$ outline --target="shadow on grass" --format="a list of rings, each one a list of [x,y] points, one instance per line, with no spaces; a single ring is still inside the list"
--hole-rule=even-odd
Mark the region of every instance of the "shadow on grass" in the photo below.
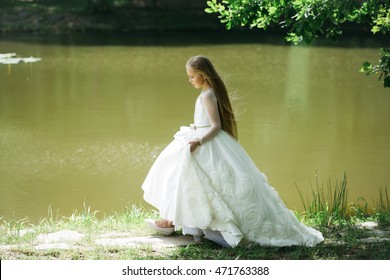
[[[292,246],[290,247],[264,247],[257,245],[249,247],[223,248],[209,241],[205,241],[202,243],[178,248],[171,254],[167,256],[167,259],[189,260],[233,260],[237,259],[246,260],[386,260],[390,259],[390,242],[367,243],[345,244],[341,245],[336,243],[326,244],[321,244],[315,247]]]

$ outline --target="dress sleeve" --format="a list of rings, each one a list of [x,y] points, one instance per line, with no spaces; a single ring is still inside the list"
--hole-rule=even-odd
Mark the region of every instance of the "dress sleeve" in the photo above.
[[[204,93],[202,97],[202,101],[203,105],[206,110],[211,126],[201,138],[199,139],[201,143],[207,142],[208,141],[214,137],[221,129],[221,125],[218,107],[216,95],[211,91],[208,91]]]

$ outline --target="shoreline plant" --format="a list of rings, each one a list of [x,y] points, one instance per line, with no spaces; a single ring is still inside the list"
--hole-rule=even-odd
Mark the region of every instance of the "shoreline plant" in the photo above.
[[[143,223],[145,218],[158,218],[158,213],[133,205],[111,215],[97,216],[99,211],[93,211],[84,202],[82,210],[75,210],[70,216],[62,216],[49,207],[47,217],[32,223],[28,218],[7,220],[0,218],[0,260],[31,259],[65,259],[69,260],[84,259],[96,260],[101,259],[149,259],[184,259],[188,260],[225,259],[272,259],[276,260],[295,259],[390,259],[390,241],[385,237],[390,235],[390,202],[387,188],[379,188],[379,197],[370,211],[367,201],[363,198],[359,198],[357,204],[348,201],[347,177],[345,173],[343,178],[332,186],[331,179],[325,183],[320,183],[316,175],[315,186],[311,185],[311,195],[306,196],[297,188],[305,210],[301,212],[295,212],[296,216],[304,223],[319,229],[323,232],[326,241],[312,248],[297,246],[276,248],[272,247],[264,247],[254,244],[232,248],[223,248],[210,241],[206,240],[199,244],[157,250],[147,245],[136,248],[110,247],[98,246],[93,240],[104,234],[125,234],[132,237],[149,236],[154,233]],[[77,243],[78,249],[62,249],[36,250],[33,246],[37,236],[63,230],[72,230],[84,234],[84,238]],[[381,241],[366,243],[360,240],[373,238],[370,232],[356,225],[368,221],[375,222],[382,231],[385,238]],[[3,246],[10,246],[14,249],[3,250]],[[175,235],[182,235],[179,231]]]
[[[311,196],[305,196],[296,184],[295,185],[300,197],[304,211],[301,213],[296,213],[298,217],[319,227],[330,227],[336,225],[347,225],[358,221],[373,220],[377,221],[381,226],[385,227],[390,225],[390,202],[387,187],[379,188],[379,198],[377,202],[374,201],[372,208],[364,197],[358,197],[356,203],[349,201],[348,197],[347,176],[345,172],[341,181],[335,180],[334,186],[329,178],[326,184],[319,182],[317,173],[315,176],[315,185],[313,186],[310,181],[311,189]]]

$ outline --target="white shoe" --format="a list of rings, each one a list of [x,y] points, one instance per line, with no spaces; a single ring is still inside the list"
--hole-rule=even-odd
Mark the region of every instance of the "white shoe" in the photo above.
[[[167,228],[159,227],[156,225],[155,220],[151,219],[145,219],[146,224],[152,229],[164,235],[168,236],[174,233],[174,227]]]
[[[193,237],[195,242],[200,243],[202,241],[201,236],[198,236],[194,235]]]
[[[226,241],[223,237],[221,233],[218,231],[217,231],[206,229],[205,231],[204,229],[205,238],[214,242],[222,246],[227,248],[231,247]]]

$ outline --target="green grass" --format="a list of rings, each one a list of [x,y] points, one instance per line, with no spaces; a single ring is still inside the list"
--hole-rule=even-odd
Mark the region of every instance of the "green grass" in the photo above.
[[[149,245],[134,248],[112,247],[105,247],[96,245],[93,240],[99,234],[113,232],[126,233],[131,236],[148,236],[153,232],[144,225],[144,218],[158,218],[158,213],[134,206],[126,207],[121,211],[98,219],[98,211],[92,211],[85,203],[82,211],[75,211],[69,216],[61,216],[49,208],[47,217],[32,224],[27,218],[10,220],[0,219],[0,245],[17,245],[11,250],[0,250],[0,259],[65,259],[69,260],[88,259],[92,260],[129,259],[141,260],[146,259],[202,260],[267,259],[273,260],[324,259],[329,260],[352,259],[390,259],[390,242],[386,241],[367,243],[361,242],[363,238],[374,237],[373,232],[357,228],[355,224],[370,221],[376,221],[386,237],[390,239],[390,206],[387,188],[380,189],[379,198],[370,212],[367,201],[360,197],[358,204],[348,202],[348,193],[346,175],[333,186],[329,180],[326,185],[320,183],[316,179],[316,187],[312,189],[311,198],[304,200],[302,192],[300,192],[305,211],[301,213],[296,213],[297,217],[304,223],[321,230],[325,238],[324,242],[312,248],[300,246],[282,247],[266,247],[253,244],[231,248],[223,248],[212,242],[205,240],[201,243],[180,247],[155,250]],[[61,230],[73,230],[85,234],[84,238],[77,243],[79,249],[59,250],[35,250],[33,246],[34,240],[39,234],[55,232]]]
[[[179,12],[173,9],[151,8],[147,8],[137,7],[132,1],[124,0],[107,0],[108,5],[97,6],[91,5],[90,1],[86,0],[82,0],[78,1],[74,0],[58,0],[60,1],[50,0],[21,1],[13,0],[0,0],[0,16],[2,19],[2,26],[0,26],[0,32],[7,33],[31,32],[48,34],[53,33],[57,34],[61,33],[86,32],[128,32],[133,31],[196,30],[226,30],[213,15],[204,14],[202,9],[183,9]]]
[[[361,221],[374,219],[382,226],[390,226],[390,203],[387,188],[379,189],[379,197],[378,202],[374,202],[374,206],[370,207],[366,199],[359,197],[356,203],[350,201],[348,197],[347,177],[345,173],[340,181],[336,180],[333,185],[330,179],[325,184],[319,182],[317,174],[315,176],[315,186],[311,185],[311,196],[305,197],[300,189],[296,186],[301,199],[304,210],[304,213],[297,213],[298,216],[307,223],[320,227],[330,227],[336,225],[347,225],[351,223],[355,223]]]
[[[87,0],[57,0],[59,1],[53,0],[47,0],[41,1],[37,0],[33,1],[6,0],[0,0],[0,8],[10,8],[19,7],[35,9],[40,8],[49,8],[53,10],[60,11],[82,11],[87,9]]]
[[[375,210],[374,214],[380,225],[385,226],[390,224],[390,202],[388,193],[387,188],[383,188],[385,189],[380,189],[379,199],[374,209]]]
[[[296,186],[304,208],[304,217],[311,219],[316,219],[315,223],[320,226],[328,226],[344,220],[348,218],[353,207],[348,201],[347,177],[345,173],[341,182],[336,181],[334,188],[330,180],[327,183],[326,188],[323,183],[319,184],[317,173],[316,175],[316,184],[314,188],[311,184],[312,197],[305,199],[300,189]]]
[[[123,211],[108,215],[100,219],[97,218],[97,211],[91,211],[90,207],[84,205],[84,209],[80,211],[75,210],[70,216],[64,216],[54,215],[50,207],[48,211],[48,217],[32,224],[27,218],[21,219],[6,220],[0,217],[0,244],[12,245],[32,242],[34,238],[40,234],[49,233],[64,230],[72,230],[87,234],[97,234],[109,232],[127,232],[138,236],[151,234],[144,224],[144,219],[149,218],[158,218],[157,213],[133,206],[131,208],[125,207]]]

